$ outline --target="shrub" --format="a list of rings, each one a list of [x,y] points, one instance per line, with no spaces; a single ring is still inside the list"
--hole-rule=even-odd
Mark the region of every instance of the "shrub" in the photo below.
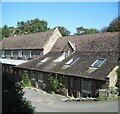
[[[49,94],[50,93],[56,93],[60,94],[63,93],[63,88],[65,87],[61,82],[60,84],[56,75],[49,75],[48,79],[50,86]]]
[[[53,76],[54,75],[49,75],[48,79],[50,84],[50,92],[53,91],[56,93],[57,89],[59,85],[59,83],[57,77]]]
[[[28,74],[25,70],[22,76],[22,82],[23,80],[22,85],[24,87],[32,86],[31,85]]]
[[[23,89],[21,85],[21,83],[17,82],[16,81],[14,78],[14,76],[11,76],[13,77],[6,75],[8,74],[2,74],[2,110],[3,114],[5,112],[29,112],[29,114],[33,114],[35,110],[33,109],[35,109],[31,104],[30,102],[26,100],[27,99],[23,97],[24,94]]]

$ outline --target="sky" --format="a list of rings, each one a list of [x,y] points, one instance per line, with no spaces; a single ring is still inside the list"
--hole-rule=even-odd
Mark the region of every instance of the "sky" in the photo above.
[[[89,28],[95,28],[100,30],[101,29],[106,26],[108,26],[110,22],[118,16],[118,3],[116,2],[2,2],[2,22],[1,26],[5,25],[5,24],[9,26],[14,26],[16,27],[18,21],[25,21],[37,18],[41,19],[39,20],[44,20],[48,22],[48,27],[53,28],[57,26],[63,26],[70,30],[71,34],[73,34],[76,32],[76,28],[81,26]]]

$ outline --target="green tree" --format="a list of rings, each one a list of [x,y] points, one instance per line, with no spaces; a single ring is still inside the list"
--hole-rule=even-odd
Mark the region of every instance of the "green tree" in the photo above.
[[[62,26],[58,26],[54,28],[58,28],[60,32],[62,35],[62,36],[66,36],[70,35],[70,31],[68,30],[66,30],[68,29]]]
[[[59,80],[57,74],[52,75],[54,74],[50,74],[48,77],[49,85],[50,83],[50,88],[48,92],[50,93],[54,93],[61,94],[65,95],[65,85],[59,82]]]
[[[2,29],[2,38],[7,37],[11,36],[10,35],[10,28],[6,25],[4,25]]]
[[[95,29],[84,28],[82,25],[81,27],[77,27],[76,29],[77,33],[74,34],[79,35],[91,34],[94,34],[99,33],[99,30]]]
[[[21,34],[26,34],[38,32],[43,32],[48,30],[48,29],[47,25],[48,27],[47,21],[41,20],[40,20],[37,18],[36,18],[32,20],[27,20],[26,22],[22,21],[17,23],[17,29],[18,29],[16,33]]]
[[[22,82],[23,80],[22,85],[24,87],[31,86],[31,84],[29,78],[28,73],[25,71],[22,76]]]
[[[48,79],[50,86],[50,91],[48,92],[53,93],[55,92],[56,94],[59,84],[57,77],[53,75],[49,75]]]
[[[29,101],[25,100],[27,99],[22,96],[24,95],[23,88],[22,89],[21,84],[15,80],[14,76],[10,76],[7,74],[3,73],[2,76],[2,109],[3,113],[6,112],[30,112],[28,113],[33,114],[35,110],[35,108],[31,105]]]
[[[120,31],[120,16],[116,17],[118,18],[113,19],[112,23],[111,21],[108,27],[101,28],[103,29],[100,31],[105,32],[116,32]]]

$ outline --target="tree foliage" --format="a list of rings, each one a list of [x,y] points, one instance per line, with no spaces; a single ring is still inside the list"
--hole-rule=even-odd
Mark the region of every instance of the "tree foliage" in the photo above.
[[[70,35],[70,31],[66,28],[62,26],[58,26],[54,28],[58,28],[60,32],[62,35],[62,36],[66,36]]]
[[[47,21],[37,19],[39,18],[34,18],[36,19],[25,21],[27,22],[22,21],[18,22],[17,25],[17,29],[18,29],[16,33],[21,34],[25,34],[39,32],[43,32],[48,30],[47,23]]]
[[[64,92],[65,85],[59,82],[59,80],[57,74],[52,75],[54,74],[50,74],[48,77],[49,85],[50,83],[50,88],[48,92],[51,93],[64,94],[65,90]]]
[[[84,28],[82,25],[81,27],[77,27],[76,29],[77,33],[74,34],[78,35],[82,35],[91,34],[99,33],[99,30],[95,29]]]
[[[4,25],[2,29],[2,38],[7,37],[11,36],[10,35],[10,30],[8,26],[6,25]]]
[[[2,28],[2,38],[5,38],[11,36],[23,34],[26,34],[38,32],[43,32],[49,30],[48,26],[47,28],[48,24],[47,21],[41,20],[37,18],[34,19],[25,21],[23,21],[17,22],[17,27],[16,28],[14,27],[9,27],[6,25],[5,24]]]
[[[3,113],[6,112],[29,112],[30,114],[34,113],[34,108],[30,103],[30,102],[26,100],[27,99],[23,97],[24,93],[20,83],[15,81],[14,76],[8,76],[7,74],[3,74],[2,81],[2,109]]]
[[[24,87],[31,86],[30,80],[27,72],[25,70],[22,76],[22,82],[23,80],[22,85]]]
[[[118,18],[113,19],[112,23],[111,21],[108,27],[104,27],[101,31],[104,32],[116,32],[120,31],[120,16],[116,17]]]
[[[49,75],[48,80],[50,84],[50,92],[55,92],[55,94],[58,88],[59,84],[57,77],[52,75]]]

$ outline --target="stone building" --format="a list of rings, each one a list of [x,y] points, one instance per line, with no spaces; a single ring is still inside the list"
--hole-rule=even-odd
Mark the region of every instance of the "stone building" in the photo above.
[[[95,97],[99,96],[102,89],[107,90],[108,90],[110,86],[116,87],[115,86],[115,84],[117,79],[116,70],[118,66],[117,67],[118,54],[119,50],[118,49],[118,35],[117,31],[112,33],[102,33],[90,35],[79,35],[62,37],[58,38],[57,42],[55,44],[50,52],[41,57],[36,58],[28,62],[15,66],[18,72],[22,72],[27,69],[32,84],[37,87],[42,89],[47,90],[49,89],[48,76],[51,74],[56,75],[58,78],[59,82],[63,83],[65,86],[66,93],[65,94],[69,96],[80,97]],[[105,94],[105,97],[108,97],[108,94]]]
[[[40,56],[44,55],[50,51],[55,43],[60,36],[61,38],[61,34],[57,28],[56,29],[47,31],[45,32],[32,33],[32,34],[21,35],[5,38],[4,39],[0,41],[0,47],[2,47],[0,51],[1,55],[0,53],[1,58],[5,58],[14,59],[19,60],[17,59],[28,60],[33,59],[39,56]]]

